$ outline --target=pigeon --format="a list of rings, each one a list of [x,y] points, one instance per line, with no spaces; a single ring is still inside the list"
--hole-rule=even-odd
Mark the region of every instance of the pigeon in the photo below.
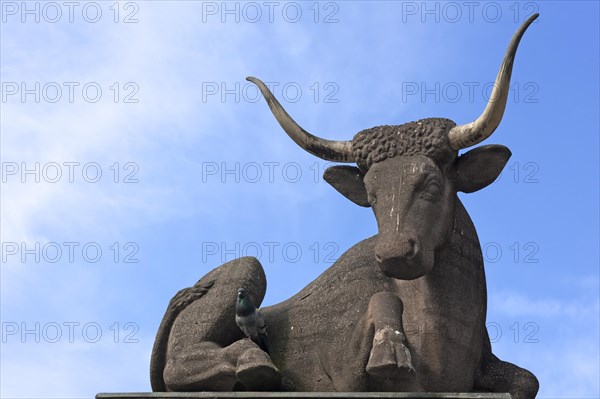
[[[239,327],[245,334],[249,338],[259,346],[264,351],[268,353],[268,346],[266,326],[263,318],[258,309],[255,308],[244,288],[240,288],[237,293],[236,310],[236,322]]]

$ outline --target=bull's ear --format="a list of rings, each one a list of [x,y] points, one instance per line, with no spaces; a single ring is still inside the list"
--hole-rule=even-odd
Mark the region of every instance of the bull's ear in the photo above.
[[[512,154],[510,150],[506,147],[501,145],[484,145],[469,151],[458,158],[455,163],[452,171],[455,189],[466,193],[475,192],[489,185],[498,177]]]
[[[363,174],[357,167],[347,166],[333,166],[326,169],[323,176],[325,180],[344,196],[356,204],[365,207],[370,207],[368,200],[367,192],[363,180]]]

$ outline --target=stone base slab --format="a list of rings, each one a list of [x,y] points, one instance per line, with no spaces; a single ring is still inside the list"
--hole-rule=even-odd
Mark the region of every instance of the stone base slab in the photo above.
[[[96,399],[214,399],[220,399],[231,398],[240,399],[263,398],[318,399],[332,398],[343,399],[341,398],[360,399],[380,398],[395,399],[512,399],[510,393],[434,393],[418,392],[414,393],[406,392],[350,392],[346,393],[342,392],[153,392],[151,393],[100,393],[96,395]]]

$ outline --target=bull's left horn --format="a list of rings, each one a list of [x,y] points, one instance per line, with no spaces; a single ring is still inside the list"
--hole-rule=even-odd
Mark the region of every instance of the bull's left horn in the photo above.
[[[463,125],[457,126],[451,129],[448,135],[452,148],[457,150],[475,145],[489,137],[495,130],[501,122],[507,101],[514,59],[520,41],[524,33],[530,25],[539,15],[537,12],[527,19],[519,28],[513,36],[503,60],[498,73],[491,96],[483,113],[473,122]]]
[[[350,163],[355,162],[352,152],[352,141],[333,141],[320,138],[311,134],[305,130],[294,121],[284,109],[265,84],[259,79],[252,77],[245,78],[252,82],[258,87],[270,108],[273,114],[283,129],[295,143],[308,152],[322,159],[330,161]]]

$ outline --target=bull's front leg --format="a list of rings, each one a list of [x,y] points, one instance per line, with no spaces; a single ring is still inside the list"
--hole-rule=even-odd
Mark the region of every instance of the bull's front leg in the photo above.
[[[389,292],[381,292],[374,295],[371,299],[365,316],[373,327],[374,335],[367,365],[366,370],[372,381],[372,388],[378,390],[398,390],[415,389],[416,375],[406,337],[404,332],[402,319],[403,303],[399,297]]]
[[[416,374],[411,360],[411,356],[403,330],[402,319],[403,306],[400,298],[389,292],[380,292],[371,297],[365,313],[359,320],[351,332],[351,336],[341,342],[331,355],[322,359],[323,366],[333,383],[336,390],[344,392],[355,391],[404,391],[419,390],[416,384]]]

